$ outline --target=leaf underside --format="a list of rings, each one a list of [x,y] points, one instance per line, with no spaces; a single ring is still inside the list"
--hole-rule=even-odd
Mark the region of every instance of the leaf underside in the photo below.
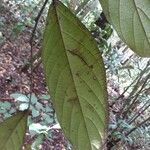
[[[4,122],[0,123],[0,150],[20,150],[23,143],[23,141],[25,133],[27,122],[27,118],[28,114],[25,110],[25,112],[19,112],[15,115],[5,120]]]
[[[103,8],[104,12],[107,17],[107,18],[112,24],[116,30],[121,39],[135,52],[141,56],[145,57],[149,57],[150,55],[150,0],[100,0],[100,2]]]
[[[104,65],[100,54],[96,44],[89,32],[82,24],[60,1],[56,3],[51,5],[49,11],[47,18],[47,22],[44,35],[43,44],[43,49],[42,56],[46,79],[56,112],[58,120],[66,136],[70,141],[73,145],[76,150],[98,150],[104,140],[107,127],[107,98],[106,81]]]

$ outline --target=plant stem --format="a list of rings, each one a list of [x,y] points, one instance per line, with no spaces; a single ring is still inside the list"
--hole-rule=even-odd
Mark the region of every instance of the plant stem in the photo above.
[[[25,72],[26,71],[31,67],[31,64],[34,64],[35,61],[39,59],[40,59],[41,55],[41,51],[40,50],[37,52],[38,53],[34,55],[32,59],[29,60],[31,61],[27,63],[22,67],[21,71]],[[33,69],[34,71],[34,66]]]
[[[126,138],[128,136],[137,129],[143,125],[148,121],[150,120],[150,116],[145,120],[143,121],[135,127],[130,130],[130,131],[125,134]],[[107,150],[111,150],[117,143],[121,141],[121,139],[117,139],[117,140],[108,141],[110,142],[106,144],[109,146],[108,148],[110,148]]]
[[[33,42],[35,34],[39,20],[45,8],[47,3],[48,3],[48,0],[44,0],[46,1],[43,3],[43,5],[40,10],[36,18],[35,19],[35,24],[33,28],[29,43],[30,43],[30,49],[31,47],[30,52],[30,58],[31,64],[30,69],[31,67],[30,78],[30,91],[29,102],[28,111],[30,109],[31,101],[32,94],[33,88],[33,65],[32,61],[33,57]]]
[[[148,74],[145,80],[140,89],[136,95],[132,102],[127,109],[123,114],[123,120],[127,115],[130,110],[131,110],[137,99],[141,93],[146,84],[150,77],[150,74]]]
[[[142,121],[142,122],[132,129],[127,133],[124,135],[127,136],[137,129],[143,125],[148,121],[150,120],[150,115],[146,120]]]
[[[139,110],[137,113],[136,111],[136,113],[128,122],[128,124],[130,124],[134,122],[138,117],[150,107],[150,103],[147,107],[146,105],[150,102],[150,98]],[[145,106],[146,106],[146,107],[145,108]],[[143,108],[144,108],[144,109],[143,110]]]

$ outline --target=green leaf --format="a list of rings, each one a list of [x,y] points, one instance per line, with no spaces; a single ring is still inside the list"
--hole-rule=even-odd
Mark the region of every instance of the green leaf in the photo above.
[[[4,112],[4,118],[7,118],[13,116],[11,114],[6,112],[5,114]]]
[[[34,117],[38,117],[40,115],[39,111],[34,108],[32,110],[32,116]]]
[[[0,102],[0,109],[6,109],[4,110],[8,109],[8,111],[11,107],[11,103],[6,101],[4,102]]]
[[[105,138],[108,123],[107,120],[107,116],[108,112],[107,107],[107,98],[106,81],[104,65],[96,43],[92,37],[90,33],[80,21],[60,2],[55,3],[57,4],[52,4],[49,10],[44,36],[43,43],[43,51],[42,56],[44,68],[46,76],[47,83],[50,91],[50,95],[53,101],[54,106],[56,111],[58,120],[66,136],[71,142],[76,150],[99,150]]]
[[[33,136],[34,135],[43,133],[46,134],[50,128],[44,125],[42,125],[38,123],[32,123],[29,127],[30,134]]]
[[[50,98],[50,96],[48,95],[42,94],[44,95],[40,95],[39,97],[40,99],[49,100]]]
[[[12,108],[9,110],[9,114],[12,114],[16,112],[16,109]]]
[[[45,109],[41,103],[37,102],[35,106],[37,110],[40,110],[45,111]]]
[[[4,114],[7,113],[8,110],[4,109],[0,109],[0,114]]]
[[[28,114],[25,110],[25,112],[19,112],[15,115],[7,119],[3,122],[0,125],[0,150],[20,150],[22,145],[25,133],[27,122],[27,118]]]
[[[53,110],[50,106],[46,105],[45,109],[46,113],[54,112],[53,111]]]
[[[24,102],[29,102],[29,99],[26,95],[18,93],[12,93],[14,94],[9,95],[17,101]]]
[[[37,137],[36,138],[34,142],[33,141],[31,148],[33,149],[31,150],[35,150],[39,149],[40,145],[42,145],[43,141],[45,136],[42,134],[41,134]]]
[[[22,103],[21,105],[20,103],[19,110],[22,111],[27,110],[29,105],[28,103]]]
[[[123,41],[135,52],[141,56],[150,56],[150,0],[100,0],[100,2],[103,8],[104,12],[107,17],[107,18],[112,24],[118,33],[118,34]]]
[[[31,102],[32,104],[36,104],[38,100],[35,94],[32,94],[31,97]],[[30,94],[27,96],[30,97]]]
[[[53,123],[54,122],[54,118],[52,116],[45,114],[43,114],[42,117],[42,119],[44,119],[46,123],[50,124],[49,125]]]

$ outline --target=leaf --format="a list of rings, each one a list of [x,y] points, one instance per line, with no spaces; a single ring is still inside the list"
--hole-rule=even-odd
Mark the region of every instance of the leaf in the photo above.
[[[41,103],[37,102],[35,106],[37,110],[40,110],[45,111],[45,109]]]
[[[92,37],[90,33],[80,21],[60,2],[57,2],[52,4],[49,10],[44,36],[43,43],[43,51],[42,56],[44,68],[46,76],[47,83],[49,88],[51,97],[56,111],[58,120],[66,136],[71,142],[76,150],[81,150],[99,150],[105,138],[107,126],[108,125],[107,118],[107,98],[106,81],[104,65],[96,43]]]
[[[37,137],[36,138],[32,144],[31,148],[33,149],[31,150],[35,150],[39,149],[40,145],[42,145],[43,141],[45,137],[43,134],[41,134]]]
[[[32,94],[31,97],[31,102],[32,104],[36,104],[38,100],[35,94]],[[30,94],[27,96],[30,97]]]
[[[12,108],[9,110],[9,114],[12,114],[16,112],[16,109]]]
[[[5,114],[4,112],[4,118],[7,118],[12,116],[12,115],[6,112]]]
[[[112,24],[118,33],[118,34],[123,41],[135,52],[141,56],[150,56],[150,0],[100,0],[100,2],[103,8],[105,14],[107,18]]]
[[[32,116],[34,117],[38,117],[40,115],[39,111],[34,108],[32,110]]]
[[[45,122],[49,124],[49,125],[53,123],[54,123],[54,118],[52,116],[45,114],[43,114],[42,117],[43,120],[45,120]]]
[[[27,110],[29,105],[28,103],[22,103],[21,105],[20,103],[19,110],[22,111]]]
[[[52,129],[61,129],[60,125],[58,123],[56,124],[55,124],[51,127],[49,128]]]
[[[44,95],[39,96],[40,99],[49,100],[50,98],[50,96],[48,95],[42,94]]]
[[[7,113],[8,110],[4,109],[0,109],[0,114],[4,114]]]
[[[29,127],[30,134],[33,135],[44,133],[48,133],[47,132],[50,128],[46,126],[42,125],[38,123],[32,123]]]
[[[53,108],[48,105],[46,105],[45,110],[46,113],[49,113],[55,111],[52,109]]]
[[[4,122],[0,123],[0,150],[20,150],[23,143],[23,141],[25,133],[27,122],[28,113],[26,111],[24,112],[19,112],[15,115],[5,120]]]
[[[24,102],[29,102],[29,98],[25,95],[18,93],[12,93],[14,94],[9,95],[17,101]]]
[[[11,103],[6,101],[4,102],[0,102],[0,109],[6,109],[4,110],[8,109],[8,111],[11,107]]]

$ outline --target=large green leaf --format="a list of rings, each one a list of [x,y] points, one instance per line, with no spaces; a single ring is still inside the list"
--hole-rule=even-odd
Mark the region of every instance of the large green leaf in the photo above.
[[[52,4],[50,7],[47,19],[47,22],[44,35],[43,46],[43,51],[42,55],[44,68],[47,82],[57,115],[58,119],[63,130],[66,136],[72,143],[76,150],[98,150],[105,138],[108,123],[107,120],[107,116],[108,112],[107,107],[107,98],[106,81],[104,65],[100,54],[96,44],[90,33],[80,21],[61,3],[57,2],[56,4]]]
[[[0,150],[20,150],[22,145],[25,133],[27,122],[27,116],[28,116],[27,112],[20,112],[15,115],[5,120],[4,122],[0,123]]]
[[[100,0],[100,2],[108,19],[112,24],[118,33],[118,34],[125,43],[134,51],[141,56],[145,56],[149,57],[150,55],[150,0]]]

